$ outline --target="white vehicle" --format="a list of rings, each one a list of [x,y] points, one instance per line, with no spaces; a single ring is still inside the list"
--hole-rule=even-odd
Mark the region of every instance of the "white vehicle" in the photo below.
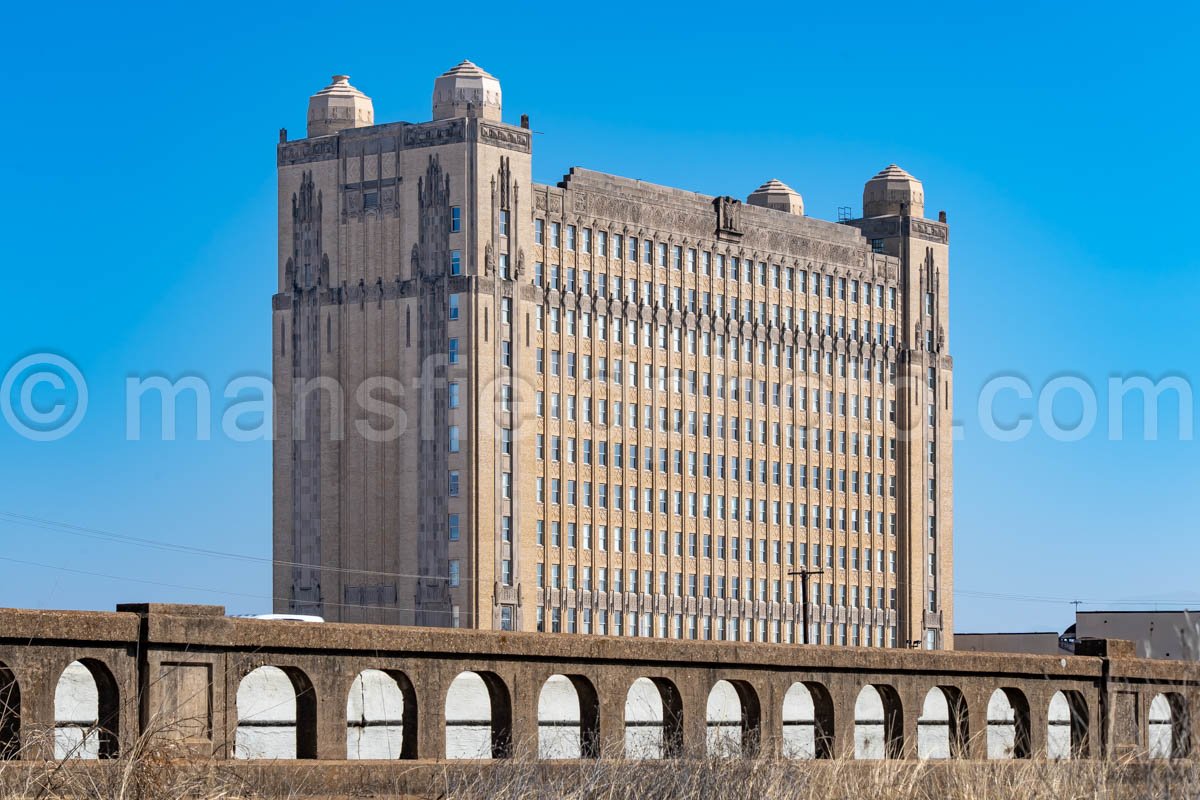
[[[312,615],[290,614],[271,614],[262,614],[236,615],[239,618],[280,621],[289,621],[307,623],[324,623],[323,617]]]

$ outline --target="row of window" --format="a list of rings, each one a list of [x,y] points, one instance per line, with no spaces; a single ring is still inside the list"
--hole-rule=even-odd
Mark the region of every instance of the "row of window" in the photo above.
[[[595,400],[596,415],[593,421],[593,397],[567,393],[567,421],[589,424],[609,425],[611,420],[614,426],[638,427],[638,402],[618,400]],[[687,419],[687,434],[693,436],[714,437],[713,423],[716,423],[715,439],[726,439],[726,415],[657,406],[657,427],[660,432],[684,433],[684,414]],[[869,422],[872,416],[872,398],[868,395],[862,395],[838,393],[837,416],[860,419]],[[773,432],[771,438],[775,446],[781,446],[780,432],[785,430],[788,449],[793,448],[796,426],[760,419],[758,423],[758,439],[761,444],[768,444],[768,424]],[[641,406],[642,428],[654,431],[654,407],[648,403]],[[743,438],[739,431],[739,417],[730,415],[728,419],[728,439],[735,442]],[[741,418],[741,427],[746,443],[754,443],[754,428],[752,418]],[[556,392],[551,395],[551,419],[559,419],[561,408],[560,395]],[[875,397],[874,416],[876,422],[884,423],[884,398]],[[537,415],[545,417],[545,391],[538,391],[536,395]],[[825,391],[825,414],[834,414],[834,392]],[[888,400],[887,422],[896,422],[896,400]],[[801,449],[808,449],[807,426],[798,426],[801,433]],[[784,388],[787,399],[785,404],[788,409],[795,409],[790,385]],[[759,382],[762,399],[757,402],[766,408],[766,382]],[[819,449],[820,428],[814,428],[813,450]],[[819,394],[814,391],[813,413],[820,413]],[[778,394],[772,393],[772,405],[778,407]],[[799,408],[802,413],[808,412],[806,403]],[[930,404],[930,417],[933,422],[934,406]],[[747,390],[753,384],[747,380]]]
[[[756,581],[749,577],[689,574],[685,594],[684,573],[674,572],[674,584],[668,587],[666,571],[612,569],[612,590],[614,594],[630,593],[664,597],[694,597],[784,603],[795,603],[795,582],[772,579],[768,592],[768,579],[760,578]],[[854,608],[896,608],[896,589],[892,588],[826,583],[814,583],[811,587],[810,603],[821,604],[823,588],[825,605]],[[541,588],[593,591],[605,593],[609,591],[608,569],[604,567],[597,568],[597,581],[593,587],[590,567],[582,567],[582,580],[577,581],[576,565],[567,565],[564,585],[560,564],[551,564],[548,587],[546,581],[545,565],[538,563],[537,586]]]
[[[691,477],[745,482],[805,489],[810,487],[808,466],[774,461],[768,474],[768,462],[764,459],[755,460],[748,458],[741,460],[735,456],[729,457],[729,472],[725,470],[726,456],[718,455],[716,459],[717,469],[713,471],[711,454],[702,453],[701,466],[698,470],[696,453],[689,450],[687,474]],[[886,496],[896,497],[896,480],[894,475],[839,468],[835,471],[832,466],[824,469],[824,490],[845,493],[870,495],[874,485],[874,494],[885,497],[885,481],[888,487]],[[674,474],[683,475],[683,451],[674,450]],[[637,447],[629,444],[630,459],[628,470],[638,470]],[[818,490],[822,488],[819,468],[813,466],[811,488]],[[575,481],[568,479],[567,484],[568,505],[574,505]],[[451,452],[457,452],[457,426],[452,426]],[[590,482],[585,481],[581,484],[583,497],[591,497]],[[665,490],[660,490],[660,513],[665,513]],[[659,471],[666,475],[666,459],[659,458]],[[613,469],[624,469],[620,458],[613,458]],[[538,454],[539,461],[544,456],[539,433]],[[649,471],[655,469],[651,462],[645,462],[642,468]],[[620,452],[621,444],[614,443],[614,452]],[[739,464],[745,464],[744,472],[739,469]],[[552,462],[560,461],[555,453]],[[552,478],[552,486],[559,478]],[[590,464],[590,460],[584,460],[584,465]],[[650,448],[644,448],[648,456]],[[660,448],[661,455],[666,448]]]
[[[668,408],[658,406],[658,428],[660,432],[682,434],[735,442],[755,443],[755,427],[752,419],[678,409],[669,410],[671,421],[668,425]],[[565,418],[567,422],[579,422],[588,425],[608,426],[638,428],[639,405],[633,402],[597,400],[594,405],[591,397],[567,393],[565,400]],[[781,446],[781,433],[786,433],[787,448],[794,449],[796,426],[760,419],[757,428],[758,444]],[[847,435],[854,446],[854,454],[858,453],[857,440],[862,437],[869,455],[871,436],[866,433],[839,431],[824,428],[826,451],[832,452],[835,432],[839,440],[839,452],[845,453]],[[563,396],[557,391],[549,395],[549,419],[563,420]],[[655,430],[653,405],[641,405],[641,427],[646,430]],[[848,406],[843,392],[839,397],[839,416],[844,417],[849,407],[851,419],[858,419],[859,404]],[[535,396],[537,418],[547,417],[546,393],[539,390]],[[798,426],[801,450],[809,449],[808,426]],[[820,450],[821,428],[812,429],[811,450]],[[883,422],[883,398],[876,398],[875,409],[876,421]],[[862,420],[870,421],[869,397],[863,397]],[[888,407],[888,422],[895,423],[896,402],[890,399]],[[879,458],[883,455],[882,435],[877,436]],[[832,407],[832,392],[827,392],[827,408]],[[934,418],[934,409],[930,405],[930,423]],[[895,458],[894,438],[890,457]]]
[[[889,385],[895,385],[896,364],[869,358],[860,360],[857,356],[803,348],[797,348],[759,341],[757,365],[795,372],[827,375],[852,380],[873,381],[882,385],[886,379]],[[600,382],[610,382],[619,385],[627,381],[630,387],[638,387],[638,361],[596,355],[595,360],[595,379]],[[565,354],[566,377],[588,381],[593,379],[593,356],[568,348]],[[722,375],[718,369],[715,378],[711,372],[699,372],[704,396],[711,396],[711,387],[715,385],[718,399],[724,399],[727,381],[731,400],[738,399],[737,377]],[[668,366],[644,361],[641,365],[642,388],[666,391]],[[556,347],[549,350],[551,375],[560,376],[565,355]],[[534,349],[537,374],[546,374],[546,348],[540,346]],[[672,366],[672,387],[676,393],[682,393],[683,375],[682,366]],[[754,365],[753,339],[743,339],[746,364]],[[717,335],[716,358],[725,360],[724,335]],[[695,394],[697,390],[697,371],[688,370],[689,393]],[[704,344],[703,357],[711,359],[709,332],[704,332],[701,338]],[[731,338],[731,364],[738,361],[738,339]],[[689,337],[688,355],[694,355],[695,335],[694,330]],[[775,405],[779,405],[780,384],[775,382],[773,396]],[[751,378],[746,378],[745,400],[751,399]],[[761,382],[760,401],[765,403],[765,382]],[[660,347],[655,354],[664,352]],[[645,347],[654,348],[649,342]]]
[[[687,557],[712,559],[715,548],[716,560],[725,560],[754,562],[754,538],[706,534],[701,537],[691,532],[687,538]],[[628,530],[628,539],[620,527],[613,527],[610,549],[606,525],[597,526],[596,550],[603,552],[655,555],[653,531]],[[884,570],[884,549],[877,549],[841,546],[835,552],[833,544],[826,544],[824,566],[831,568],[835,566],[868,572]],[[772,556],[771,563],[791,567],[809,565],[807,548],[802,542],[798,548],[795,542],[770,541],[759,538],[757,542],[758,563],[768,564],[768,548]],[[567,525],[566,549],[593,550],[592,525],[585,524],[578,528],[571,522]],[[547,543],[545,520],[537,521],[537,545],[562,549],[561,527],[558,522],[550,522],[550,537]],[[684,536],[682,532],[675,532],[673,555],[680,558],[684,556]],[[666,531],[659,531],[657,555],[668,556],[668,537]],[[811,547],[813,567],[822,567],[821,546],[815,542]],[[895,573],[896,553],[893,549],[890,558],[891,573]],[[701,541],[703,549],[698,552],[698,545]]]
[[[657,448],[657,461],[654,461],[654,448],[645,444],[641,449],[641,460],[636,443],[609,442],[603,439],[578,438],[550,435],[550,462],[572,464],[593,465],[593,453],[595,466],[635,470],[641,469],[667,472],[670,463],[675,474],[683,475],[685,451],[678,449],[671,451],[664,447]],[[835,434],[838,454],[854,457],[884,458],[883,437],[825,429],[825,453],[834,453]],[[753,461],[749,455],[740,460],[735,451],[729,455],[715,454],[715,476],[723,480],[727,474],[737,481],[744,472],[739,465],[744,464],[745,481],[753,482]],[[687,450],[686,455],[689,476],[714,477],[712,453]],[[786,485],[793,487],[795,463],[774,461],[770,467],[775,485],[781,485],[781,476],[786,476]],[[536,439],[536,456],[539,461],[546,460],[546,435],[539,433]],[[799,450],[809,450],[808,429],[800,426]],[[811,442],[813,452],[820,452],[821,429],[813,428]],[[759,483],[767,483],[767,460],[759,459]],[[896,438],[889,438],[888,458],[894,461],[896,457]],[[807,465],[800,465],[800,486],[807,486]],[[787,449],[793,449],[794,439],[790,424],[787,429]],[[767,438],[760,429],[760,444],[767,445]],[[773,447],[780,447],[779,437],[772,436]],[[819,485],[814,465],[813,484]],[[729,438],[736,443],[736,427]],[[853,485],[858,486],[857,479],[852,477]],[[864,479],[864,486],[869,486],[869,479]],[[827,474],[827,485],[833,482]],[[730,466],[726,473],[726,458]],[[610,443],[613,457],[609,458]],[[753,443],[748,435],[746,443]],[[709,433],[705,425],[705,437]]]
[[[860,281],[774,264],[686,247],[613,234],[612,259],[666,268],[670,254],[670,266],[676,271],[701,274],[708,277],[738,281],[748,285],[770,286],[781,291],[807,291],[814,295],[858,303],[860,299]],[[566,248],[563,247],[563,226],[558,222],[550,222],[548,243],[545,220],[537,219],[535,223],[535,243],[554,249],[592,254],[592,229],[582,228],[582,248],[577,248],[576,225],[566,225]],[[595,240],[597,245],[595,255],[609,258],[608,233],[600,230]],[[861,282],[863,303],[871,303],[872,283]],[[883,306],[884,286],[874,285],[875,305]],[[895,308],[895,288],[890,288],[890,307]]]
[[[869,533],[895,533],[895,515],[890,513],[889,526],[884,527],[884,511],[849,509],[827,505],[786,502],[776,500],[758,499],[756,515],[754,500],[750,497],[715,495],[704,493],[673,491],[673,501],[668,507],[666,490],[658,490],[657,512],[652,489],[643,488],[641,506],[638,502],[638,487],[613,484],[595,483],[595,496],[593,504],[591,481],[579,483],[581,491],[575,495],[576,481],[568,480],[565,501],[560,490],[560,478],[551,478],[549,496],[546,491],[546,478],[539,476],[537,480],[537,501],[542,510],[549,506],[593,508],[604,510],[667,514],[683,518],[686,497],[686,517],[751,522],[792,528],[797,526],[804,527],[821,528],[832,530],[836,530]],[[511,494],[506,494],[504,499],[511,499]]]
[[[896,325],[841,315],[813,313],[810,317],[805,311],[772,305],[769,311],[765,303],[759,303],[756,312],[746,300],[741,317],[743,322],[759,324],[772,324],[778,327],[825,335],[877,343],[895,344]],[[550,332],[560,333],[559,318],[565,318],[567,335],[576,335],[575,318],[578,313],[582,336],[592,336],[592,313],[552,305],[547,308]],[[636,330],[638,321],[632,317],[611,316],[611,323],[606,323],[604,314],[596,313],[595,333],[600,341],[607,341],[609,330],[605,325],[611,325],[612,342],[622,343],[622,318],[628,331],[629,344],[638,344]],[[666,348],[666,325],[659,325],[658,347]],[[649,322],[643,322],[645,346],[652,346]],[[688,327],[688,335],[691,339],[689,352],[695,354],[695,327]],[[724,358],[724,342],[717,339],[717,353]],[[680,327],[673,336],[676,343],[675,351],[679,353]],[[729,319],[738,320],[736,303],[729,313]],[[737,358],[737,350],[731,347],[731,357]],[[708,312],[707,300],[702,307],[703,314]],[[542,321],[538,319],[538,330],[543,331]],[[724,316],[718,307],[717,317]],[[705,356],[709,349],[706,344]],[[750,363],[750,355],[745,358]]]
[[[611,617],[606,610],[593,611],[587,608],[553,608],[548,611],[540,605],[537,610],[537,630],[542,631],[637,637],[784,643],[793,643],[804,640],[801,623],[785,623],[780,620],[762,620],[686,615],[686,636],[685,631],[685,615],[675,615],[628,612],[614,612]],[[806,640],[815,644],[858,646],[897,647],[897,630],[895,626],[877,626],[841,623],[814,624]]]

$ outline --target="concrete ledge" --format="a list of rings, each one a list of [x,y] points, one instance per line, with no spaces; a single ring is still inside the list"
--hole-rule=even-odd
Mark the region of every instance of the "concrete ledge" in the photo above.
[[[148,637],[157,644],[262,652],[319,651],[330,654],[375,654],[401,658],[417,653],[424,657],[449,656],[457,659],[501,655],[507,660],[539,660],[653,664],[661,666],[705,664],[776,669],[827,669],[949,674],[989,673],[999,675],[1095,678],[1101,674],[1101,658],[894,649],[809,645],[692,641],[561,634],[434,629],[397,626],[328,623],[321,624],[230,618],[192,613],[185,615],[151,613],[149,617]],[[5,623],[0,611],[0,627]]]
[[[136,644],[138,639],[139,617],[128,613],[13,609],[0,609],[0,641],[7,643],[27,643],[31,641],[54,642],[92,642]]]

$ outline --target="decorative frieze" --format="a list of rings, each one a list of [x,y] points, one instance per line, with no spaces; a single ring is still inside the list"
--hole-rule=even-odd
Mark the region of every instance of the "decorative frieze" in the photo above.
[[[403,142],[405,148],[416,148],[457,143],[465,141],[465,120],[460,118],[439,122],[408,126],[404,129]]]
[[[279,166],[287,166],[336,159],[338,151],[338,140],[336,136],[327,136],[318,138],[282,143],[278,146],[277,159]]]
[[[479,134],[480,140],[486,143],[524,153],[531,153],[531,136],[528,131],[481,122],[479,128]]]

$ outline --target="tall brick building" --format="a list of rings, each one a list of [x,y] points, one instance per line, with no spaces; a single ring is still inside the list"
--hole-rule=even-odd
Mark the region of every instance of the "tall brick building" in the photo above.
[[[307,138],[279,143],[279,292],[273,299],[275,410],[275,591],[277,610],[320,614],[336,620],[686,638],[796,642],[804,639],[799,570],[823,570],[810,578],[811,642],[872,646],[952,647],[952,362],[948,352],[948,227],[925,217],[922,183],[893,164],[865,183],[861,217],[831,222],[805,217],[801,195],[772,179],[740,202],[574,168],[555,186],[531,180],[531,130],[502,121],[500,82],[468,61],[435,80],[432,122],[374,124],[372,102],[341,76],[310,99]]]

